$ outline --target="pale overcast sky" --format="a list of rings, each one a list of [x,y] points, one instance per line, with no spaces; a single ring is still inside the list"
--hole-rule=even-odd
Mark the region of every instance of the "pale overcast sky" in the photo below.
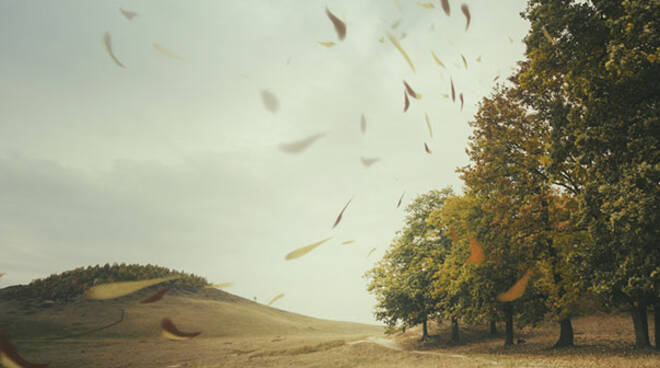
[[[374,298],[367,293],[363,275],[383,253],[403,221],[404,211],[395,204],[405,190],[404,206],[416,194],[448,186],[462,190],[455,169],[467,163],[465,149],[470,131],[468,124],[479,100],[490,93],[495,75],[504,79],[523,55],[528,24],[518,16],[525,6],[525,1],[466,0],[473,17],[467,33],[459,1],[451,1],[451,16],[447,17],[436,0],[434,9],[421,8],[416,1],[400,0],[400,10],[393,1],[313,0],[263,1],[0,1],[0,273],[0,288],[86,265],[117,262],[157,264],[198,274],[215,283],[235,282],[227,291],[262,303],[279,293],[287,294],[275,307],[321,318],[373,323]],[[280,152],[278,144],[299,140],[317,133],[327,133],[300,155]],[[333,239],[300,259],[284,261],[289,250],[329,237]],[[347,38],[341,43],[325,13],[326,6],[347,23]],[[424,96],[403,113],[403,79]],[[399,38],[417,69],[415,73],[385,36],[386,29]],[[279,98],[280,110],[273,114],[264,107],[260,92],[267,88]],[[115,55],[127,68],[117,67],[101,44],[106,31],[111,35]],[[442,95],[450,92],[450,76],[465,99],[464,109]],[[154,42],[181,56],[184,60],[171,59],[153,49]],[[330,227],[349,198],[354,198],[336,229]],[[361,156],[382,159],[366,169],[360,162]],[[119,11],[120,7],[140,14],[129,22]],[[431,140],[423,117],[428,113],[435,134]],[[432,49],[449,69],[442,69],[431,58]],[[367,132],[360,133],[360,114],[367,118]],[[317,41],[337,42],[331,49],[319,45]],[[468,71],[463,66],[461,54],[468,60]],[[424,152],[425,141],[434,153]],[[389,27],[401,18],[398,28]]]

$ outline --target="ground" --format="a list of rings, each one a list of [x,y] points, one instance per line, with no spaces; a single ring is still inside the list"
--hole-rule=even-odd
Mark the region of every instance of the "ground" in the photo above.
[[[424,343],[419,342],[419,328],[410,329],[405,333],[385,335],[382,327],[316,319],[275,309],[214,290],[191,294],[168,295],[163,301],[149,305],[136,303],[143,295],[106,302],[78,300],[71,303],[50,305],[46,303],[6,301],[0,303],[0,329],[9,335],[23,357],[32,362],[49,362],[51,367],[162,367],[166,368],[189,367],[209,368],[216,367],[396,367],[660,367],[660,354],[654,350],[633,350],[632,324],[627,315],[593,315],[573,320],[578,347],[558,350],[550,349],[558,334],[558,326],[548,324],[515,332],[525,342],[505,349],[502,336],[489,336],[487,327],[462,329],[460,345],[449,345],[449,324],[431,326],[432,339]],[[160,336],[159,320],[169,316],[182,331],[203,331],[199,337],[185,341],[168,341]],[[85,332],[118,321],[123,308],[126,316],[121,323],[91,334]],[[84,334],[76,337],[66,336]]]

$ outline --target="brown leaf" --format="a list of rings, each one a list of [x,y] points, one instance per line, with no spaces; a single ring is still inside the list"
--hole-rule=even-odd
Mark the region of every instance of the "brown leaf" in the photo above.
[[[337,217],[335,222],[332,228],[334,229],[339,223],[340,222],[345,211],[351,202],[352,201],[352,197],[343,208]]]
[[[104,36],[103,43],[106,50],[106,51],[113,61],[119,66],[123,68],[125,68],[125,67],[117,58],[114,54],[113,50],[112,49],[112,42],[110,34],[107,31]]]
[[[273,93],[268,90],[262,90],[261,93],[262,100],[265,107],[270,111],[274,113],[278,111],[279,107],[279,103],[277,98]]]
[[[136,15],[137,17],[138,13],[131,11],[126,10],[119,8],[120,12],[129,20],[132,20]]]
[[[168,339],[173,340],[188,340],[193,338],[201,334],[201,332],[195,332],[189,333],[180,331],[169,318],[163,318],[161,322],[161,330],[162,336]]]
[[[32,363],[27,361],[20,356],[11,342],[6,336],[0,334],[0,362],[4,366],[8,368],[45,368],[49,366],[48,364],[38,363]]]
[[[408,98],[407,92],[404,89],[404,108],[403,112],[406,112],[408,109],[410,105],[410,102]]]
[[[463,64],[466,70],[468,69],[468,64],[466,59],[461,53],[461,59],[462,57]]]
[[[366,119],[364,115],[364,114],[361,115],[360,128],[362,133],[364,133],[366,132],[367,124]]]
[[[432,154],[432,152],[426,143],[424,143],[424,146],[425,150],[428,154]]]
[[[455,102],[455,90],[453,82],[454,81],[450,78],[451,89],[451,93],[452,101]]]
[[[404,191],[399,199],[396,207],[399,208],[401,206],[403,198],[404,198],[405,192],[406,191]]]
[[[326,7],[326,13],[329,18],[333,24],[339,40],[344,40],[346,35],[346,26],[344,22],[338,18]]]
[[[466,18],[466,26],[465,31],[467,31],[469,27],[471,19],[470,11],[468,5],[466,4],[462,4],[461,7],[461,9]]]
[[[166,293],[172,288],[170,287],[166,287],[153,295],[141,301],[140,303],[144,304],[153,303],[161,300],[165,294]]]
[[[361,157],[361,161],[362,163],[365,167],[369,167],[380,160],[380,158],[369,158]]]
[[[282,143],[278,146],[281,151],[287,153],[294,154],[301,153],[304,151],[319,139],[326,135],[323,133],[319,133],[308,137],[301,140],[296,141],[287,143]]]
[[[441,0],[442,7],[447,16],[451,15],[450,14],[450,8],[449,1],[447,0]]]
[[[466,263],[473,263],[479,265],[483,263],[485,258],[483,248],[479,242],[475,238],[471,238],[469,244],[471,253],[470,257],[466,261]]]
[[[463,93],[462,92],[459,94],[459,98],[461,103],[461,112],[463,109],[464,101],[463,97]]]

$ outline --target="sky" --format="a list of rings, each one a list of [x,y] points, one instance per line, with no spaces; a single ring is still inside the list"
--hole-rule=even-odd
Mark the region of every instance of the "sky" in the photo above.
[[[374,297],[367,292],[364,274],[382,256],[404,221],[405,207],[416,195],[450,186],[458,193],[463,189],[455,168],[467,165],[468,124],[482,98],[492,92],[496,75],[503,81],[525,54],[522,39],[530,26],[518,14],[525,9],[525,0],[496,1],[466,0],[473,18],[467,32],[459,1],[451,1],[451,15],[446,17],[437,0],[432,10],[418,6],[416,1],[334,1],[277,1],[10,1],[0,2],[0,273],[0,287],[19,284],[81,266],[110,263],[151,263],[204,276],[212,283],[234,282],[225,291],[264,303],[281,292],[286,295],[273,306],[289,311],[326,319],[373,323]],[[319,133],[325,134],[305,151],[294,155],[278,149],[280,144],[294,142]],[[288,251],[332,236],[331,240],[299,259],[285,261]],[[325,12],[326,6],[347,24],[347,37],[341,42]],[[404,79],[423,96],[404,113]],[[396,36],[416,67],[414,73],[385,34]],[[269,90],[279,99],[276,113],[265,108],[260,91]],[[450,79],[465,98],[464,108],[449,98]],[[114,63],[101,42],[108,31],[114,53],[125,69]],[[336,216],[352,197],[341,223],[332,230]],[[180,56],[174,59],[155,50],[155,43]],[[381,159],[369,167],[362,166],[360,157]],[[119,8],[139,13],[131,20],[124,18]],[[446,69],[434,63],[431,50],[444,62]],[[433,138],[426,127],[425,113],[430,117]],[[360,130],[361,115],[367,120],[366,133]],[[405,192],[402,207],[396,208],[397,200]],[[327,49],[317,42],[336,42]],[[433,153],[425,153],[424,142]]]

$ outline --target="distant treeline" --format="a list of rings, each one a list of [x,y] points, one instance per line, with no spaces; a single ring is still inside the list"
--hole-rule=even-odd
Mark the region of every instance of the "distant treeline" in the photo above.
[[[9,289],[5,297],[9,298],[24,299],[31,298],[44,300],[67,301],[82,296],[85,290],[90,286],[113,282],[142,280],[177,275],[181,277],[160,285],[157,287],[170,286],[177,290],[190,291],[197,290],[209,284],[205,278],[195,275],[169,269],[165,267],[152,265],[124,264],[107,264],[101,265],[82,267],[69,271],[34,280],[27,285],[23,285]]]

